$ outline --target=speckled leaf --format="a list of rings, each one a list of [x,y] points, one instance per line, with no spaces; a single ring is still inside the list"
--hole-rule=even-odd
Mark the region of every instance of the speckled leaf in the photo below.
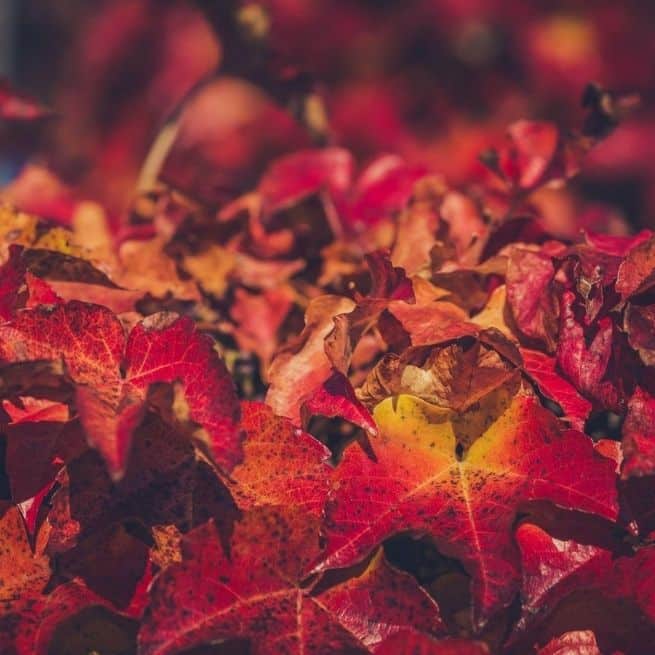
[[[268,405],[258,402],[243,402],[242,407],[242,418],[240,426],[245,433],[243,445],[245,459],[224,479],[239,507],[245,510],[264,505],[300,507],[309,514],[317,517],[321,514],[329,486],[329,475],[332,469],[327,463],[332,453],[325,446],[309,434],[295,427],[290,420],[275,415]]]
[[[475,623],[480,628],[495,611],[509,604],[519,584],[518,555],[512,540],[511,526],[520,507],[530,500],[546,500],[565,508],[593,513],[614,521],[617,515],[614,463],[595,454],[591,440],[576,431],[561,432],[556,419],[533,398],[520,393],[512,397],[502,388],[472,413],[458,415],[407,395],[386,399],[373,412],[381,434],[370,439],[371,458],[356,444],[349,446],[335,472],[327,508],[326,535],[328,539],[326,551],[314,570],[346,566],[364,557],[376,544],[395,533],[409,530],[430,535],[445,554],[460,559],[472,577]],[[477,438],[459,460],[456,445],[464,437],[469,443],[474,430]]]
[[[194,647],[238,637],[249,639],[252,655],[313,653],[317,655],[339,653],[366,654],[386,635],[415,624],[421,629],[440,630],[437,606],[409,576],[390,569],[380,555],[358,576],[325,591],[313,591],[300,585],[301,572],[319,551],[318,524],[302,512],[295,511],[282,514],[268,510],[254,510],[235,526],[228,557],[212,522],[188,534],[183,543],[183,561],[170,567],[159,575],[151,589],[151,600],[139,637],[140,655],[172,655]]]
[[[114,314],[104,307],[72,301],[66,304],[21,311],[14,320],[0,327],[0,358],[10,362],[36,360],[62,360],[76,387],[76,405],[90,444],[102,454],[113,477],[118,480],[124,473],[133,432],[143,416],[144,404],[150,385],[159,382],[180,382],[188,406],[190,418],[201,425],[207,434],[206,447],[219,464],[229,470],[241,457],[237,427],[239,406],[230,376],[208,338],[197,331],[192,321],[173,314],[156,314],[136,325],[126,340],[122,325]]]
[[[48,560],[43,554],[32,552],[24,524],[19,509],[4,502],[0,508],[0,650],[3,654],[12,655],[19,653],[15,641],[23,630],[21,626],[22,616],[31,616],[37,611],[41,600],[41,594],[50,576],[50,568]]]
[[[197,330],[192,320],[172,314],[160,313],[149,317],[134,327],[129,336],[125,354],[126,368],[124,397],[129,397],[132,393],[145,394],[150,384],[179,382],[189,409],[189,418],[200,425],[208,434],[207,447],[211,455],[218,464],[229,470],[241,459],[240,435],[237,429],[239,417],[239,405],[231,378],[224,364],[214,349],[211,339]]]

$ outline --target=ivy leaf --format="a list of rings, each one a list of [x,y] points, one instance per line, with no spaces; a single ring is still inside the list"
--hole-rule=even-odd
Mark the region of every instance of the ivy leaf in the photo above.
[[[630,399],[628,406],[628,411],[622,429],[623,459],[622,472],[623,477],[651,475],[655,473],[655,399],[643,389],[638,387]]]
[[[183,561],[168,568],[157,577],[151,588],[151,600],[139,635],[140,653],[144,655],[172,655],[197,646],[238,638],[249,639],[252,655],[306,653],[328,654],[337,653],[367,654],[386,636],[408,626],[437,633],[443,630],[436,605],[409,575],[390,569],[379,553],[360,574],[325,590],[300,585],[302,571],[319,550],[317,523],[301,512],[280,512],[262,509],[247,514],[235,527],[228,551],[223,547],[217,530],[211,522],[193,531],[183,540]]]
[[[399,655],[403,654],[420,655],[488,655],[489,650],[486,644],[465,639],[449,639],[437,640],[430,636],[413,631],[404,630],[397,633],[385,640],[375,652],[376,655]]]
[[[538,351],[521,349],[521,353],[525,371],[534,382],[543,395],[559,404],[564,414],[564,418],[576,429],[583,430],[584,424],[592,409],[592,404],[577,391],[574,386],[558,373],[556,366],[556,359]]]
[[[460,559],[473,579],[472,588],[475,625],[480,629],[494,612],[509,604],[519,585],[518,554],[511,537],[511,526],[520,507],[533,500],[549,501],[561,507],[592,513],[613,521],[618,515],[613,462],[595,454],[590,440],[580,432],[559,430],[557,420],[532,397],[520,393],[512,397],[503,389],[487,398],[477,410],[459,415],[406,395],[385,399],[373,411],[380,435],[370,438],[371,458],[356,444],[349,446],[335,472],[328,502],[325,528],[327,543],[326,552],[314,566],[315,570],[346,566],[361,559],[376,545],[393,534],[407,530],[431,536],[444,554]],[[473,442],[459,459],[457,441]]]
[[[229,373],[213,348],[211,340],[197,331],[190,319],[167,313],[156,314],[136,325],[126,340],[123,326],[111,311],[100,306],[72,301],[66,304],[20,311],[14,320],[0,327],[0,357],[6,361],[63,360],[70,377],[76,385],[76,405],[90,445],[101,453],[113,478],[120,479],[124,472],[130,448],[132,433],[143,416],[148,388],[153,384],[179,382],[189,408],[189,417],[204,429],[207,449],[219,464],[229,470],[240,458],[240,436],[237,429],[239,406]]]
[[[242,418],[240,426],[245,433],[243,444],[244,458],[225,479],[226,486],[230,489],[239,507],[246,510],[265,505],[283,507],[292,506],[301,508],[310,515],[320,517],[329,487],[329,476],[332,469],[327,462],[331,455],[330,451],[312,436],[295,427],[289,419],[276,416],[268,405],[258,402],[243,402],[242,407]]]
[[[506,277],[507,299],[517,326],[524,335],[545,344],[548,351],[553,353],[555,346],[555,336],[557,329],[557,303],[551,292],[551,286],[555,273],[551,257],[544,253],[513,247],[510,252]]]
[[[649,289],[655,282],[655,237],[651,236],[649,240],[641,242],[629,251],[619,268],[616,283],[616,289],[624,299]]]

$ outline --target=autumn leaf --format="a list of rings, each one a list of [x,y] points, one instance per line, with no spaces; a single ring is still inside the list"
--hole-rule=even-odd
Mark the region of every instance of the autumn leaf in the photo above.
[[[655,399],[641,388],[637,388],[628,403],[628,410],[622,431],[623,435],[623,449],[624,459],[622,471],[622,477],[652,475],[655,471]]]
[[[549,352],[554,351],[557,325],[557,304],[551,292],[551,286],[555,274],[555,270],[551,258],[546,254],[516,247],[511,250],[508,260],[506,283],[508,304],[512,311],[517,327],[527,337],[541,341]]]
[[[640,243],[630,250],[619,268],[616,281],[616,289],[624,299],[644,291],[655,284],[655,277],[654,273],[655,265],[655,236]]]
[[[565,419],[569,421],[571,426],[579,430],[583,430],[584,424],[592,409],[592,403],[585,398],[563,377],[559,374],[556,368],[556,359],[535,350],[521,349],[521,353],[525,371],[534,382],[541,393],[551,400],[555,401],[562,409]]]
[[[607,578],[611,572],[613,555],[610,549],[593,543],[579,543],[572,539],[558,539],[553,537],[540,527],[529,523],[524,523],[516,530],[516,542],[521,552],[522,564],[522,615],[517,627],[522,630],[540,615],[547,614],[565,596],[581,588],[593,586],[600,580]]]
[[[21,651],[15,649],[15,641],[19,636],[21,615],[30,615],[38,606],[40,596],[50,576],[50,567],[48,559],[41,553],[34,553],[31,548],[22,518],[17,508],[4,503],[0,520],[1,529],[0,544],[0,576],[2,580],[0,587],[0,605],[2,612],[0,619],[0,645],[3,651],[12,655]]]
[[[628,652],[632,652],[633,644],[639,644],[652,639],[653,633],[652,619],[655,614],[655,600],[649,580],[655,565],[655,552],[652,547],[643,548],[634,553],[608,535],[586,531],[573,521],[567,524],[560,521],[554,524],[555,529],[563,532],[563,538],[555,537],[541,527],[526,522],[517,529],[517,542],[521,551],[523,578],[521,591],[523,612],[516,630],[531,628],[534,634],[536,623],[548,628],[549,615],[556,614],[566,599],[575,604],[575,594],[587,593],[587,599],[599,596],[605,600],[605,607],[623,607],[632,618],[632,625],[621,621],[605,623],[609,617],[606,610],[594,618],[594,612],[583,619],[603,631],[596,634],[607,643],[625,643]],[[569,532],[577,532],[576,536],[566,535],[567,527]]]
[[[624,315],[624,329],[627,333],[630,346],[637,351],[643,363],[647,366],[655,366],[655,305],[640,306],[628,302]]]
[[[509,604],[519,585],[518,557],[511,536],[511,525],[519,508],[529,501],[544,500],[565,508],[590,512],[614,521],[617,515],[617,501],[614,483],[614,464],[595,454],[588,438],[574,431],[561,432],[554,417],[533,398],[520,393],[513,397],[502,389],[473,412],[458,415],[407,395],[384,400],[373,411],[380,435],[370,438],[371,458],[357,445],[349,445],[334,475],[327,507],[327,551],[315,565],[316,570],[349,565],[365,556],[378,543],[397,532],[408,531],[429,534],[445,554],[460,559],[473,579],[475,625],[480,628],[494,612]],[[473,435],[472,445],[459,457],[456,443]]]
[[[601,655],[596,639],[592,631],[583,630],[566,633],[553,639],[538,651],[538,655]]]
[[[297,425],[306,424],[309,416],[316,414],[338,415],[368,430],[375,429],[367,410],[358,401],[347,378],[334,371],[333,363],[326,352],[326,338],[334,330],[334,316],[352,311],[354,304],[350,299],[336,296],[320,296],[310,304],[305,317],[306,324],[302,333],[278,352],[272,363],[268,374],[270,385],[265,399],[277,414],[291,418]]]
[[[559,336],[557,347],[557,363],[561,370],[581,393],[608,408],[616,408],[619,402],[619,392],[613,379],[607,379],[606,375],[612,352],[615,328],[608,316],[598,321],[593,337],[588,344],[583,326],[575,316],[575,294],[567,291],[561,297],[561,308]]]
[[[228,554],[223,547],[214,525],[210,523],[190,533],[183,542],[184,559],[160,574],[151,588],[151,601],[139,635],[140,652],[144,655],[174,654],[199,645],[238,637],[248,639],[253,653],[269,653],[273,647],[277,653],[370,653],[381,640],[405,626],[436,632],[442,630],[436,606],[411,578],[388,567],[381,554],[377,555],[364,571],[347,581],[324,590],[300,585],[302,571],[319,550],[317,524],[301,512],[278,514],[263,509],[248,513],[235,527]],[[257,565],[263,555],[267,557],[267,566]]]
[[[70,420],[68,405],[59,402],[29,397],[19,397],[20,407],[7,400],[2,401],[2,407],[9,416],[10,422],[3,428],[7,439],[5,469],[9,477],[13,501],[24,502],[36,496],[42,497],[50,488],[58,472],[63,464],[81,453],[87,447],[78,421]],[[39,508],[33,507],[33,512]]]
[[[201,425],[207,436],[202,438],[211,455],[228,469],[240,458],[239,436],[235,426],[238,419],[238,405],[230,377],[208,338],[197,332],[191,320],[167,314],[155,315],[135,326],[126,341],[123,327],[113,313],[102,307],[73,301],[67,304],[22,311],[15,320],[0,327],[0,347],[5,361],[63,360],[70,376],[76,385],[76,404],[90,444],[101,452],[112,475],[117,479],[123,474],[129,452],[132,433],[142,417],[148,388],[158,382],[179,382],[189,407],[190,418]]]
[[[312,436],[295,427],[289,419],[276,416],[267,404],[255,402],[243,402],[240,428],[246,433],[243,443],[244,456],[243,461],[235,467],[225,482],[240,508],[246,510],[261,506],[297,507],[316,517],[321,515],[329,486],[329,476],[332,469],[327,462],[331,455],[330,451]]]
[[[490,652],[484,642],[477,642],[464,639],[448,639],[438,640],[427,635],[412,631],[400,631],[384,641],[379,648],[375,650],[376,655],[467,655],[486,655]]]

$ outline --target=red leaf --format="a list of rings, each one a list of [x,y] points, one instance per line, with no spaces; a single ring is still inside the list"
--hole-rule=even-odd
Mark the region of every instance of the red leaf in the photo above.
[[[616,289],[624,299],[650,288],[655,282],[655,235],[647,241],[640,243],[630,250],[619,269],[616,281]]]
[[[404,269],[392,265],[389,253],[383,250],[378,250],[366,255],[366,261],[370,272],[372,284],[371,289],[367,297],[373,299],[403,300],[409,302],[414,302],[414,293],[411,280],[407,278]]]
[[[144,394],[150,384],[161,382],[179,382],[190,410],[190,418],[206,430],[209,436],[208,449],[217,463],[229,470],[241,459],[240,439],[236,426],[239,419],[239,406],[230,375],[214,349],[210,338],[196,330],[194,323],[190,319],[172,314],[161,313],[151,316],[135,326],[129,336],[125,353],[126,368],[125,383],[128,395],[133,390]]]
[[[350,188],[354,172],[354,161],[349,151],[339,148],[327,148],[320,150],[311,150],[299,151],[276,160],[268,169],[259,184],[259,190],[263,197],[264,211],[271,213],[296,203],[305,196],[326,190],[339,201]]]
[[[459,416],[409,396],[386,399],[373,412],[381,434],[371,440],[372,460],[356,444],[348,447],[335,473],[326,522],[327,548],[315,569],[346,566],[364,557],[374,546],[395,533],[410,530],[431,535],[443,553],[459,558],[472,576],[476,626],[481,627],[494,612],[508,604],[518,586],[518,558],[511,539],[511,525],[521,504],[533,500],[547,500],[565,508],[594,513],[612,520],[618,516],[613,463],[595,455],[590,439],[577,432],[560,432],[555,419],[532,398],[521,395],[510,398],[502,391],[488,398],[478,410]],[[477,437],[460,461],[456,455],[457,434],[462,430]]]
[[[556,372],[556,359],[537,351],[521,349],[525,372],[532,378],[543,395],[559,404],[562,409],[564,416],[574,428],[583,431],[585,422],[592,408],[592,404],[585,398],[579,394],[575,388],[565,379]]]
[[[28,299],[25,306],[28,308],[33,308],[42,305],[46,305],[63,304],[63,300],[54,290],[51,284],[40,278],[35,276],[28,271],[25,275],[25,281],[28,292]],[[84,298],[73,298],[77,300],[84,300]],[[79,285],[85,287],[90,285]]]
[[[113,477],[119,479],[123,474],[129,452],[132,432],[141,419],[149,385],[158,382],[180,382],[189,408],[190,418],[201,425],[208,435],[206,445],[217,462],[229,470],[240,459],[239,436],[236,426],[239,407],[230,376],[216,353],[209,338],[197,332],[192,321],[169,314],[156,314],[134,327],[127,341],[122,326],[113,313],[103,307],[72,301],[65,305],[21,311],[14,321],[0,327],[0,356],[7,361],[63,360],[70,376],[76,384],[76,403],[90,444],[101,452]],[[121,365],[125,370],[125,377],[121,373]]]
[[[553,639],[546,645],[538,651],[537,655],[602,655],[593,632],[588,630],[580,630],[566,633]]]
[[[553,123],[521,120],[511,125],[507,130],[512,142],[511,160],[506,162],[506,173],[521,187],[527,189],[533,188],[543,181],[546,173],[556,154],[559,142],[559,131]]]
[[[613,554],[610,550],[593,544],[581,544],[573,540],[557,539],[550,536],[546,531],[535,525],[524,523],[516,530],[516,540],[521,553],[523,581],[521,591],[522,615],[517,627],[522,630],[531,623],[538,614],[546,614],[554,608],[558,602],[572,592],[582,588],[594,586],[608,577],[612,569]]]
[[[361,173],[354,187],[351,201],[347,209],[346,218],[346,227],[357,232],[379,223],[382,218],[405,207],[412,195],[415,183],[426,175],[426,170],[421,166],[412,166],[396,155],[382,155],[369,164]]]
[[[647,366],[655,367],[655,304],[646,306],[641,306],[628,303],[625,310],[624,317],[624,329],[627,333],[630,346],[639,353],[641,361]]]
[[[596,249],[605,253],[625,258],[632,249],[651,238],[652,234],[651,230],[643,230],[633,236],[622,236],[608,235],[586,231],[584,232],[585,240]]]
[[[258,402],[243,402],[241,427],[245,432],[243,461],[234,468],[226,482],[240,508],[246,510],[264,505],[298,507],[312,516],[320,516],[329,487],[329,476],[331,469],[327,462],[331,455],[330,451],[312,436],[294,427],[293,423],[285,418],[275,416],[269,406]]]
[[[240,288],[236,290],[235,299],[230,309],[230,316],[236,322],[235,339],[242,350],[254,352],[259,356],[265,371],[268,367],[271,358],[278,346],[278,330],[293,307],[293,296],[292,292],[283,287],[264,291],[260,294],[251,294]]]
[[[643,389],[638,387],[628,402],[628,412],[622,428],[623,439],[622,443],[624,456],[622,470],[622,477],[655,475],[655,399]]]
[[[404,630],[397,633],[387,639],[374,651],[376,655],[488,655],[489,651],[487,646],[482,642],[477,642],[464,639],[451,639],[437,640],[429,636],[413,631]]]
[[[559,341],[557,347],[557,361],[561,370],[581,393],[601,403],[603,407],[613,409],[619,404],[619,395],[613,380],[605,379],[612,352],[614,327],[610,319],[606,317],[597,322],[597,330],[588,346],[583,327],[576,318],[574,311],[575,294],[566,291],[561,298]]]
[[[318,552],[316,526],[306,515],[297,513],[284,515],[262,511],[248,514],[235,526],[228,557],[212,522],[187,535],[183,544],[184,562],[172,566],[158,576],[151,589],[151,600],[139,636],[140,651],[145,655],[167,655],[210,642],[236,638],[248,638],[253,655],[269,653],[309,653],[366,652],[387,635],[414,625],[424,630],[441,631],[437,607],[409,576],[388,568],[381,555],[375,557],[363,573],[325,591],[315,591],[299,586],[301,571]],[[259,564],[262,557],[266,557],[266,567]]]
[[[608,580],[605,590],[609,596],[632,599],[651,623],[655,625],[655,590],[652,584],[653,577],[655,573],[655,548],[651,547],[641,549],[632,557],[620,558],[616,561],[612,577]]]
[[[440,215],[448,225],[448,237],[455,245],[457,254],[460,258],[474,242],[480,241],[486,236],[488,229],[483,220],[478,206],[470,197],[462,193],[450,191],[444,197],[440,207]]]
[[[508,302],[519,330],[528,337],[542,341],[550,352],[554,351],[555,343],[557,305],[550,288],[555,274],[555,270],[550,256],[545,254],[515,247],[511,249],[508,264],[506,280]]]
[[[347,378],[336,370],[314,393],[304,404],[301,413],[305,415],[303,422],[306,426],[312,416],[322,416],[330,418],[338,417],[360,427],[371,434],[375,434],[377,430],[375,423],[368,410],[357,398],[353,389]]]
[[[517,531],[517,542],[521,551],[523,574],[522,598],[523,602],[523,615],[517,627],[524,628],[555,609],[564,598],[582,590],[593,590],[608,599],[614,599],[625,605],[630,602],[629,611],[635,615],[635,624],[642,635],[652,635],[655,616],[655,595],[651,582],[655,566],[655,549],[651,547],[641,549],[633,555],[617,557],[612,544],[596,542],[592,535],[584,535],[586,541],[590,537],[589,543],[581,543],[580,537],[561,539],[555,538],[539,527],[524,523]],[[605,638],[612,642],[639,640],[639,634],[632,634],[625,624],[610,624]],[[581,527],[572,522],[570,527]]]
[[[77,421],[69,421],[69,408],[61,403],[21,396],[22,408],[15,405],[6,400],[2,402],[3,409],[7,412],[12,420],[4,429],[7,438],[6,461],[6,471],[10,481],[12,497],[16,502],[24,502],[34,497],[38,497],[29,505],[32,519],[36,520],[36,513],[44,495],[48,492],[63,464],[81,453],[85,448],[84,437]],[[29,527],[32,534],[35,526],[32,520]]]
[[[317,391],[320,387],[332,374],[332,364],[325,353],[325,339],[334,328],[334,316],[352,311],[354,304],[350,299],[336,296],[320,296],[310,303],[305,316],[305,327],[298,337],[290,341],[277,354],[268,373],[270,384],[265,400],[277,414],[288,417],[299,426],[301,422],[301,408]]]

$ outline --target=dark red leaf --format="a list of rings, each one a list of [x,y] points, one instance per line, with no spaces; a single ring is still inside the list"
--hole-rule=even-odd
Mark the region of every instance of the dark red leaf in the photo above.
[[[655,474],[655,399],[642,388],[637,388],[628,403],[628,412],[622,428],[623,460],[622,473],[623,477],[651,475]]]
[[[139,636],[140,650],[145,655],[167,655],[204,644],[238,637],[249,639],[252,654],[269,653],[273,647],[277,653],[366,653],[385,637],[407,626],[437,632],[442,630],[436,605],[409,576],[389,569],[380,553],[360,575],[322,592],[299,586],[301,572],[318,551],[318,536],[315,523],[301,513],[283,514],[259,511],[249,513],[235,527],[228,556],[212,523],[197,529],[183,541],[184,560],[160,574],[151,588],[151,600]],[[267,558],[266,566],[259,566],[262,556]]]
[[[651,237],[648,241],[641,242],[629,251],[619,269],[616,284],[616,289],[624,299],[650,288],[655,282],[655,237]]]
[[[201,425],[207,436],[201,439],[219,464],[229,469],[240,459],[239,436],[236,426],[239,408],[230,376],[215,351],[209,338],[197,332],[192,321],[169,314],[156,314],[134,327],[127,341],[122,326],[113,313],[103,307],[72,301],[65,305],[37,308],[20,312],[14,321],[0,327],[0,354],[5,361],[63,360],[70,376],[77,386],[76,404],[90,444],[101,452],[113,477],[120,478],[124,472],[133,431],[141,419],[148,388],[156,382],[179,382],[188,405],[190,418]]]
[[[464,639],[449,639],[437,640],[430,636],[413,631],[401,631],[387,639],[374,651],[376,655],[488,655],[490,649],[482,642],[477,642]]]

